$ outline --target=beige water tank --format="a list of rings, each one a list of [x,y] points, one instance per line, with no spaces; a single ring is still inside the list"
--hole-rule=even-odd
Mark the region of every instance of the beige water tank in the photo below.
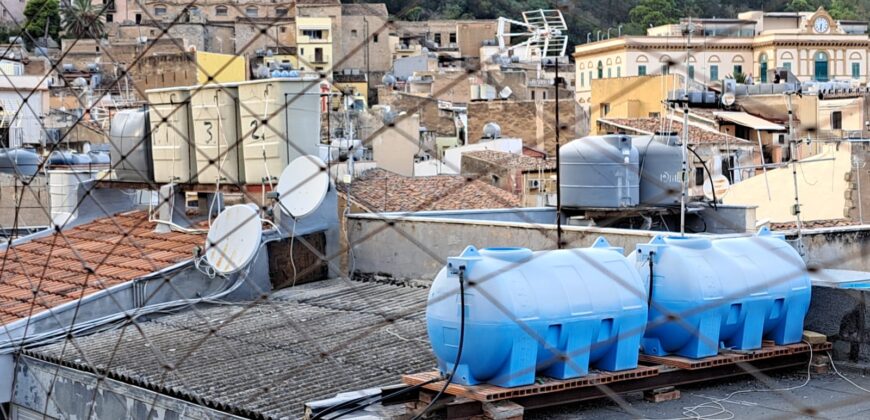
[[[218,182],[233,184],[244,184],[244,174],[241,150],[242,146],[239,142],[238,105],[238,90],[235,84],[209,84],[192,90],[190,104],[194,137],[196,166],[199,172],[197,180],[201,183],[210,184]]]
[[[186,183],[196,182],[196,169],[194,155],[193,140],[190,128],[190,88],[184,87],[174,87],[172,88],[149,90],[145,92],[149,102],[149,116],[151,128],[152,151],[155,181],[159,183],[167,183],[171,182]]]
[[[275,182],[289,162],[302,155],[317,155],[320,142],[321,113],[320,80],[316,78],[274,78],[238,83],[239,102],[240,130],[243,147],[244,177],[248,184],[260,184],[265,179],[271,179]]]

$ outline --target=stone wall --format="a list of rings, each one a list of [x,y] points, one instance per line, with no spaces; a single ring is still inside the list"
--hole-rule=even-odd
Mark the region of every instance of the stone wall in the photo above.
[[[392,110],[398,113],[403,112],[416,113],[420,114],[420,126],[425,128],[430,132],[434,132],[438,135],[443,136],[452,136],[456,134],[456,129],[452,114],[449,112],[443,112],[438,109],[438,102],[436,99],[391,91],[383,87],[379,87],[378,96],[379,104],[391,106]],[[413,136],[415,133],[409,133]]]
[[[555,100],[539,101],[488,101],[472,102],[468,104],[469,143],[475,143],[483,137],[483,126],[489,122],[496,122],[502,127],[502,137],[521,138],[526,146],[545,151],[552,157],[555,153],[555,104]],[[581,112],[573,100],[562,100],[559,105],[560,123],[562,127],[561,140],[563,144],[578,137],[581,129],[579,116]]]
[[[846,203],[843,216],[857,222],[867,223],[870,218],[870,143],[851,143],[852,165],[852,170],[846,174],[846,180],[849,184],[849,188],[845,192]]]
[[[32,179],[29,186],[25,186],[15,176],[8,174],[0,174],[0,227],[4,228],[38,226],[46,226],[50,224],[49,211],[50,198],[48,192],[45,176],[37,176]]]

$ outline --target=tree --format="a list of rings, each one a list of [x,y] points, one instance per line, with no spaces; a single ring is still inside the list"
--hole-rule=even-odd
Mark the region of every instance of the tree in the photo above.
[[[856,6],[854,0],[832,0],[830,7],[828,11],[833,18],[839,20],[854,20],[859,19],[859,14]]]
[[[63,9],[63,28],[66,36],[74,38],[103,38],[105,31],[104,16],[107,8],[103,5],[94,5],[91,0],[71,0],[71,3],[65,5]],[[65,3],[69,0],[64,0]]]
[[[24,27],[25,37],[29,44],[41,37],[45,36],[46,30],[48,26],[48,36],[53,39],[57,39],[60,28],[60,20],[58,0],[29,0],[26,5],[24,11],[25,20]]]
[[[631,23],[645,29],[649,27],[675,23],[679,22],[680,17],[682,14],[678,9],[674,0],[641,0],[636,6],[629,11],[629,18]]]

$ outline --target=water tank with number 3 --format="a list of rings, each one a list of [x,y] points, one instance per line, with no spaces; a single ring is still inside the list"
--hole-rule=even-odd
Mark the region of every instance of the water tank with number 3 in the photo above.
[[[463,277],[465,286],[464,350],[453,382],[469,385],[488,383],[506,387],[534,384],[536,372],[558,379],[576,378],[587,374],[591,366],[610,371],[632,369],[637,366],[639,343],[647,317],[647,308],[640,276],[619,248],[610,247],[602,237],[591,248],[534,252],[525,248],[467,248],[460,256],[448,258],[448,264],[437,276],[430,291],[426,315],[428,333],[441,373],[451,372],[456,359],[460,337],[461,316],[459,279]]]

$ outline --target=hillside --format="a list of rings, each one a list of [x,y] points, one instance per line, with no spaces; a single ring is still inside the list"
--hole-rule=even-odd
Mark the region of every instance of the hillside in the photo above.
[[[606,32],[608,28],[613,28],[610,34],[615,35],[617,26],[622,24],[624,33],[641,34],[647,26],[676,22],[682,17],[735,17],[738,12],[749,10],[786,11],[808,11],[823,6],[837,19],[870,19],[870,0],[654,0],[428,0],[369,0],[369,2],[385,2],[392,15],[404,20],[455,19],[469,18],[488,19],[500,17],[519,18],[522,11],[543,8],[558,8],[563,11],[570,30],[573,44],[585,42],[587,33],[591,32],[595,36],[596,31]]]

